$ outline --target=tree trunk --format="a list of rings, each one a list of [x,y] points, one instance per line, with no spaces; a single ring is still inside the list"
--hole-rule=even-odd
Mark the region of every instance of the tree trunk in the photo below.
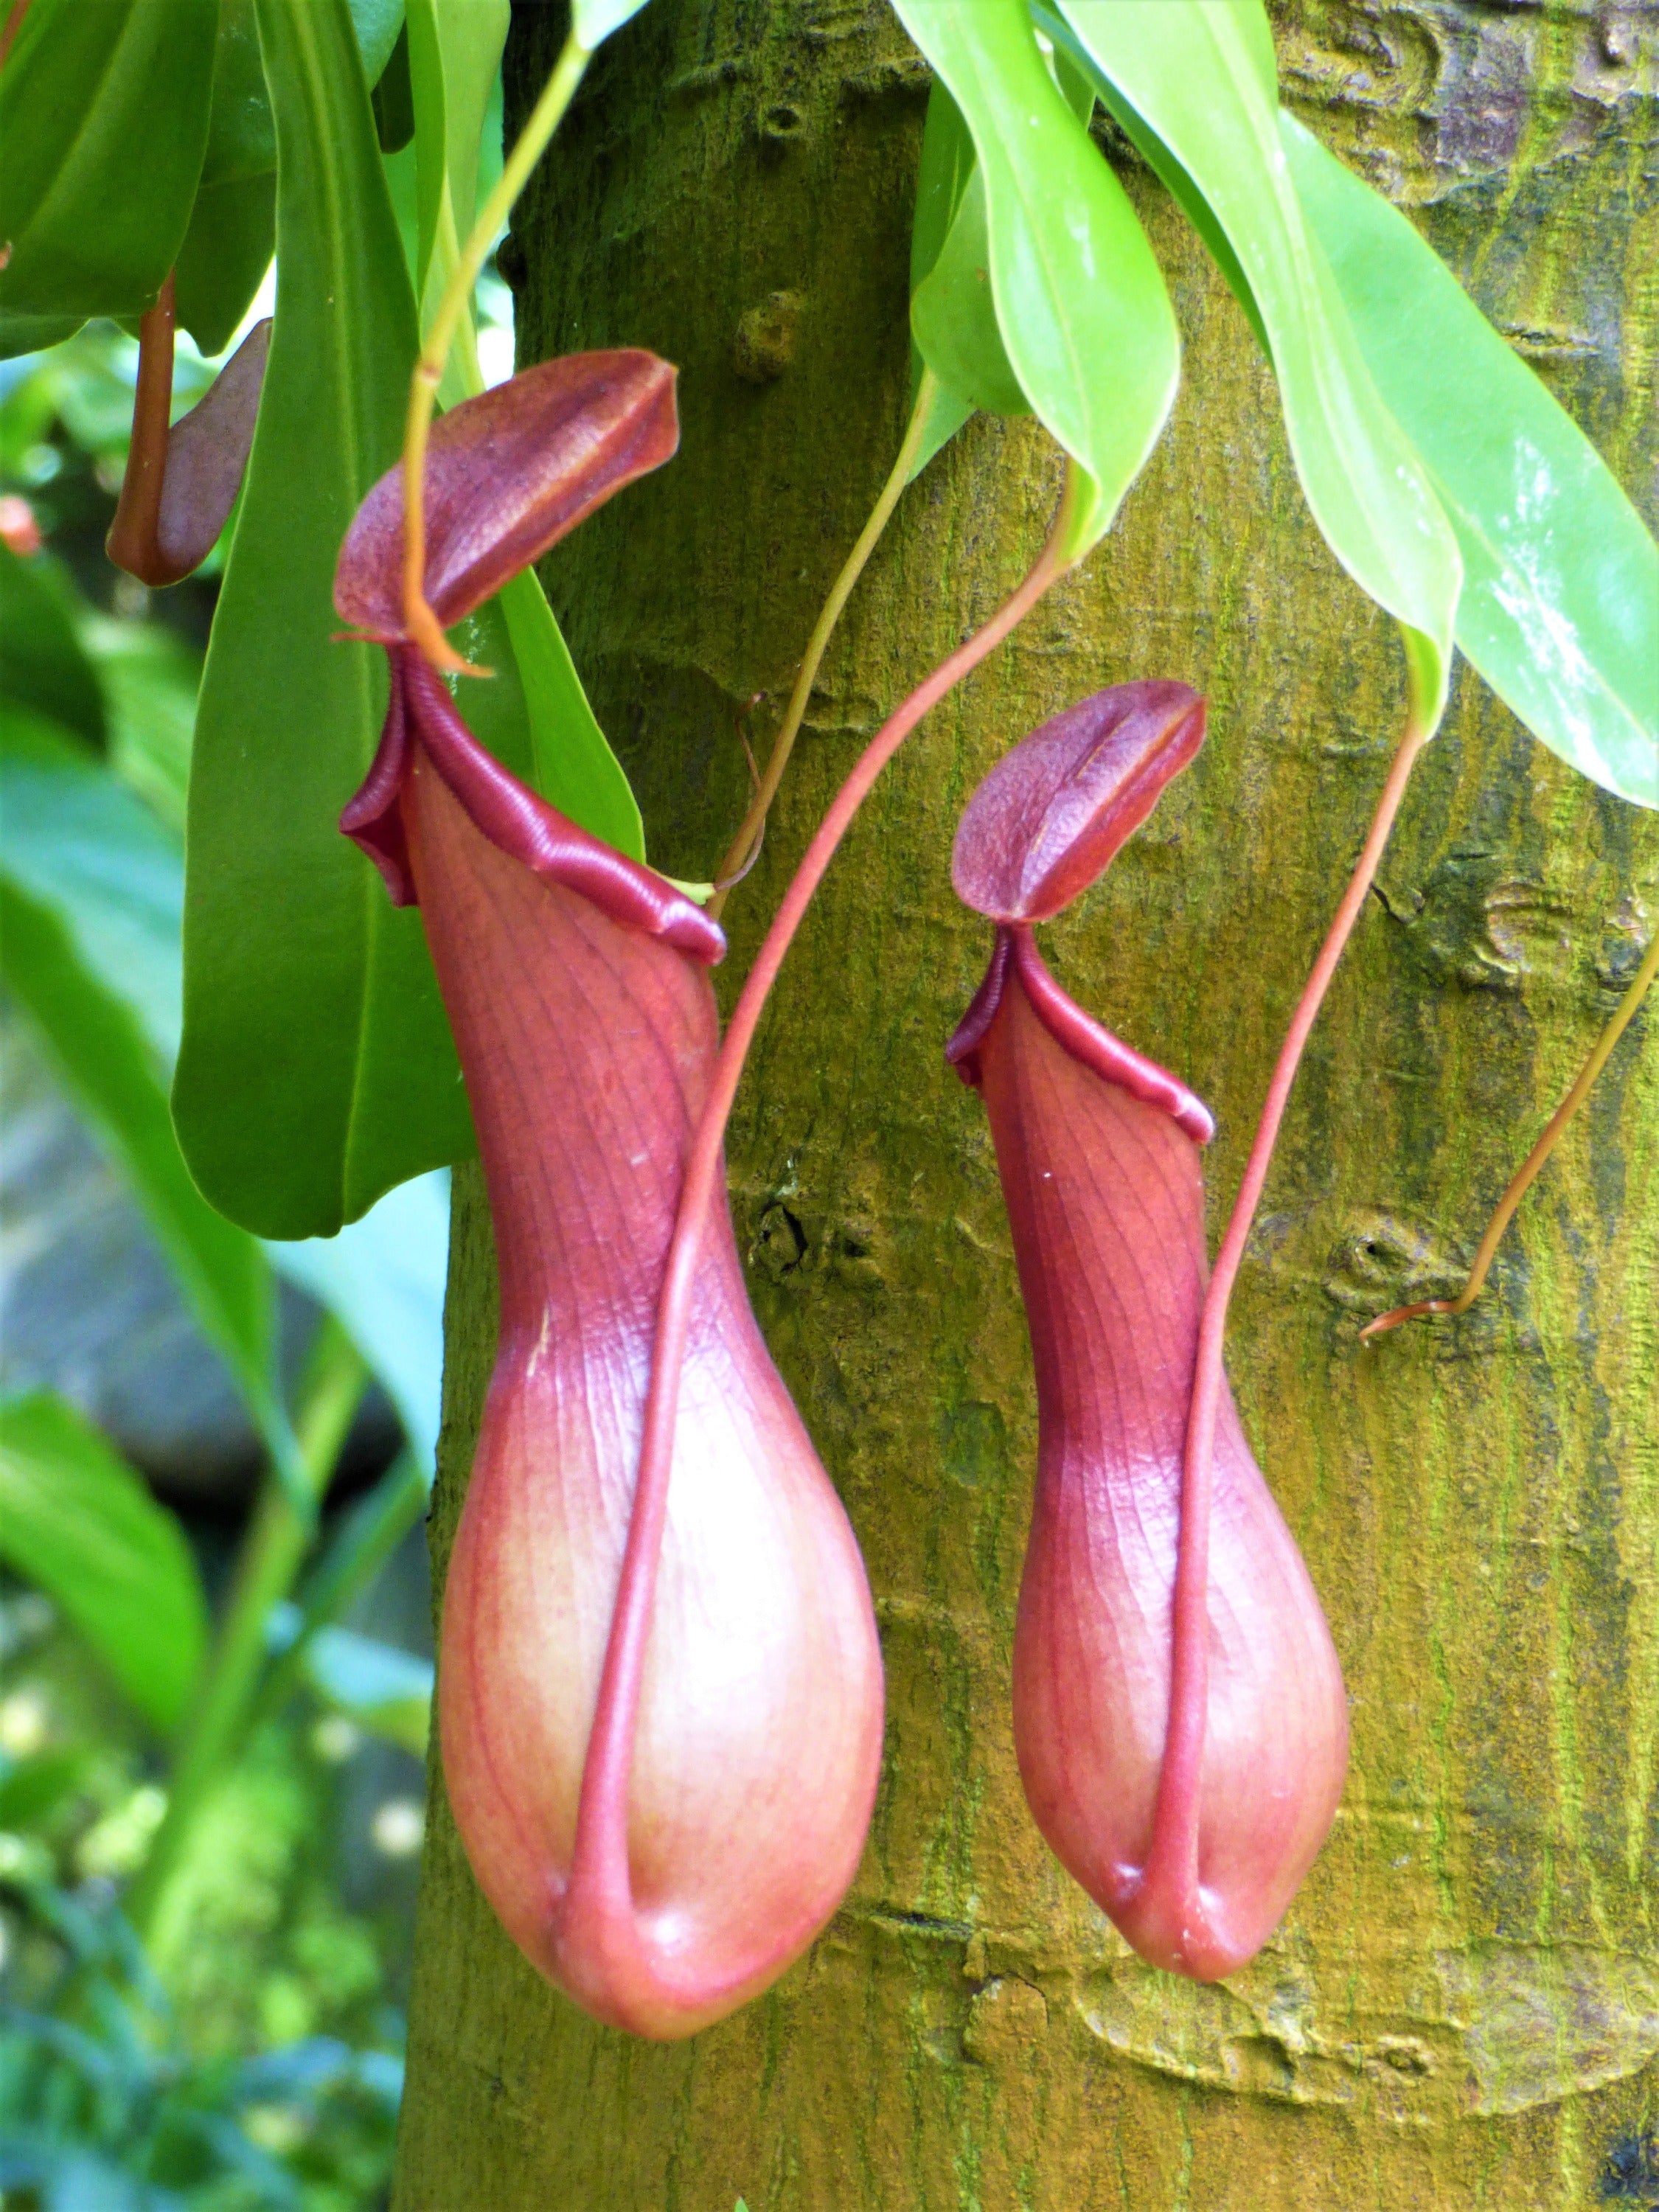
[[[1309,1054],[1237,1300],[1229,1363],[1248,1428],[1327,1605],[1352,1698],[1353,1765],[1336,1829],[1279,1936],[1225,1987],[1197,1988],[1140,1966],[1046,1851],[1020,1795],[1008,1719],[1011,1640],[1036,1450],[1030,1356],[983,1110],[940,1057],[987,955],[988,931],[952,900],[947,855],[959,805],[1006,744],[1096,686],[1143,674],[1188,678],[1212,702],[1208,748],[1050,947],[1067,988],[1212,1104],[1212,1237],[1238,1176],[1277,1042],[1367,820],[1403,714],[1403,660],[1389,629],[1334,565],[1304,510],[1249,326],[1171,202],[1116,138],[1107,141],[1170,276],[1188,352],[1174,423],[1105,546],[909,744],[852,833],[784,974],[742,1092],[729,1148],[734,1211],[761,1321],[864,1545],[884,1641],[889,1706],[885,1776],[860,1878],[824,1938],[770,1995],[690,2044],[659,2048],[593,2025],[542,1983],[502,1936],[465,1866],[434,1762],[397,2205],[411,2212],[886,2212],[1566,2208],[1659,2197],[1659,1039],[1639,1019],[1518,1223],[1474,1312],[1360,1348],[1356,1323],[1403,1298],[1454,1285],[1502,1185],[1587,1050],[1659,916],[1659,826],[1559,766],[1464,669]],[[881,0],[658,0],[607,49],[518,217],[521,358],[639,342],[682,365],[682,454],[583,528],[547,566],[550,591],[643,802],[656,862],[706,878],[740,817],[748,779],[733,722],[757,688],[762,745],[820,601],[892,459],[906,404],[908,239],[927,75]],[[1638,10],[1433,0],[1280,0],[1276,24],[1287,97],[1338,150],[1403,201],[1651,511],[1655,457],[1655,34]],[[1060,483],[1054,452],[1032,423],[977,420],[906,495],[830,654],[758,869],[732,900],[726,1000],[823,806],[878,718],[1002,598],[1037,549]],[[445,1447],[432,1537],[440,1584],[493,1349],[493,1258],[479,1185],[458,1176]],[[562,10],[525,8],[509,47],[509,112],[521,116],[556,52]]]

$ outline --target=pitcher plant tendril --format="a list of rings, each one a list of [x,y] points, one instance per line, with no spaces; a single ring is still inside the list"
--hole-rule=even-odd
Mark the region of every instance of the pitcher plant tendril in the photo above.
[[[1632,982],[1569,1091],[1507,1188],[1486,1230],[1463,1289],[1455,1297],[1420,1300],[1396,1308],[1371,1321],[1360,1331],[1361,1341],[1370,1341],[1405,1322],[1428,1316],[1461,1316],[1468,1311],[1480,1293],[1506,1230],[1524,1196],[1592,1091],[1610,1054],[1638,1010],[1659,969],[1659,933],[1655,934]]]
[[[896,459],[860,534],[823,603],[799,670],[763,776],[758,780],[750,805],[717,873],[715,892],[707,910],[717,919],[728,896],[757,860],[768,812],[782,781],[826,648],[848,600],[888,524],[908,481],[938,386],[933,372],[924,368],[906,432]]]
[[[402,577],[402,627],[409,638],[435,669],[450,673],[484,674],[454,652],[428,598],[426,588],[426,461],[436,398],[457,330],[497,234],[569,106],[592,56],[573,33],[568,34],[552,73],[476,221],[447,283],[411,377],[403,459],[404,540]]]
[[[1180,1494],[1180,1532],[1172,1606],[1173,1659],[1168,1728],[1148,1880],[1159,1893],[1146,1899],[1146,1906],[1173,1925],[1188,1917],[1200,1922],[1199,1848],[1209,1672],[1207,1612],[1210,1582],[1210,1535],[1217,1422],[1224,1386],[1223,1359],[1227,1310],[1304,1049],[1348,939],[1368,897],[1413,768],[1432,731],[1414,696],[1405,732],[1396,750],[1358,860],[1294,1012],[1275,1065],[1242,1181],[1206,1293],[1199,1328]]]

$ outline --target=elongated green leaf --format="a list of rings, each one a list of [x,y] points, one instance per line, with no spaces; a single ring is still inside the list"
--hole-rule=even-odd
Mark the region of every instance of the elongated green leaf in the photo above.
[[[176,263],[175,310],[179,325],[188,332],[204,356],[222,352],[244,318],[270,264],[275,245],[275,173],[271,171],[248,178],[229,178],[201,186]]]
[[[1233,247],[1266,327],[1294,459],[1308,503],[1334,552],[1362,588],[1402,625],[1419,713],[1432,723],[1444,703],[1461,572],[1457,544],[1415,451],[1376,391],[1324,254],[1304,217],[1279,141],[1276,92],[1265,70],[1272,41],[1259,0],[1206,0],[1203,6],[1171,8],[1160,0],[1059,0],[1062,12],[1097,65],[1190,175]]]
[[[930,94],[924,130],[911,242],[910,289],[912,301],[936,264],[975,162],[972,138],[955,102],[943,82],[935,77]],[[972,404],[936,380],[928,414],[908,480],[913,481],[971,416]],[[926,362],[913,337],[911,388],[914,405]]]
[[[1062,58],[1082,74],[1133,144],[1174,197],[1205,243],[1245,313],[1265,356],[1272,359],[1268,337],[1248,279],[1227,235],[1196,185],[1169,149],[1096,63],[1070,24],[1045,0],[1032,0],[1033,23],[1054,43],[1057,61]],[[1265,60],[1266,83],[1276,100],[1276,65],[1269,36]]]
[[[0,1408],[0,1558],[48,1595],[90,1644],[139,1711],[159,1729],[167,1732],[178,1723],[199,1673],[205,1642],[208,1611],[192,1554],[175,1517],[152,1498],[138,1474],[68,1405],[46,1392],[9,1398]]]
[[[183,1150],[202,1188],[222,1211],[266,1237],[329,1234],[407,1176],[468,1154],[471,1120],[416,911],[392,909],[378,880],[335,826],[374,754],[386,695],[382,658],[370,647],[332,642],[331,579],[339,545],[362,495],[397,457],[416,345],[414,308],[344,0],[259,0],[258,19],[279,144],[277,311],[258,429],[204,682],[191,781],[186,908],[185,1032],[173,1098]]]
[[[30,350],[56,318],[73,327],[89,315],[135,315],[153,303],[185,234],[206,144],[216,7],[206,0],[32,0],[0,77],[0,236],[12,249],[0,278],[0,355]]]
[[[643,828],[636,800],[595,718],[538,577],[529,571],[515,578],[473,619],[459,643],[469,659],[495,672],[493,681],[466,684],[457,703],[480,740],[565,814],[635,859],[644,859]],[[427,320],[435,312],[471,223],[483,122],[507,24],[507,8],[498,0],[410,0],[409,17],[421,233],[418,267]],[[440,393],[446,406],[483,390],[470,316],[465,316]]]
[[[106,711],[97,678],[75,634],[70,587],[46,555],[23,559],[0,543],[0,699],[59,722],[94,745],[101,746],[106,739]]]
[[[1179,380],[1179,341],[1162,276],[1125,194],[1064,99],[1039,50],[1022,0],[983,0],[967,9],[946,0],[895,0],[898,14],[952,94],[969,127],[984,179],[991,289],[1007,358],[1030,405],[1073,460],[1083,483],[1065,551],[1077,559],[1103,535],[1161,432]]]
[[[1419,450],[1458,538],[1466,571],[1455,641],[1493,689],[1547,745],[1600,784],[1640,805],[1659,806],[1659,549],[1601,458],[1528,365],[1510,349],[1408,221],[1285,115],[1280,121],[1295,185],[1332,265],[1376,386]]]
[[[45,1037],[76,1103],[123,1166],[204,1333],[225,1359],[284,1479],[299,1480],[297,1455],[274,1379],[274,1307],[270,1269],[256,1243],[207,1206],[191,1179],[173,1135],[164,1079],[178,1025],[179,861],[176,846],[145,809],[65,734],[9,708],[0,714],[0,790],[3,791],[6,832],[0,853],[0,970]]]

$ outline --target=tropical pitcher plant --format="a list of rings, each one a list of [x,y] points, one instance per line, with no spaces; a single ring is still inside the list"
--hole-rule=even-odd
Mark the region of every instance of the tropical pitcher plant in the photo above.
[[[767,1988],[825,1927],[858,1869],[880,1773],[884,1685],[872,1591],[848,1520],[750,1309],[725,1192],[723,1133],[763,1003],[836,846],[888,760],[925,718],[1102,539],[1162,433],[1179,380],[1179,338],[1158,264],[1088,122],[1101,101],[1189,216],[1234,289],[1274,372],[1307,503],[1340,562],[1400,628],[1403,731],[1369,834],[1287,1031],[1231,1216],[1211,1263],[1201,1164],[1212,1120],[1188,1086],[1060,987],[1036,934],[1091,885],[1206,741],[1206,702],[1173,667],[1095,693],[1007,746],[955,829],[953,885],[991,930],[984,982],[940,1049],[984,1104],[1012,1237],[1039,1409],[1033,1508],[1012,1650],[1012,1729],[1031,1817],[1063,1867],[1153,1966],[1210,1981],[1241,1966],[1279,1926],[1336,1816],[1347,1759],[1347,1700],[1321,1601],[1232,1401],[1223,1361],[1225,1315],[1298,1060],[1462,650],[1542,740],[1630,804],[1659,805],[1659,555],[1605,467],[1405,221],[1280,111],[1271,32],[1259,0],[895,0],[933,75],[913,228],[911,414],[893,469],[812,634],[754,799],[710,883],[676,884],[646,865],[634,800],[593,720],[530,564],[597,507],[676,453],[675,369],[636,347],[571,355],[482,390],[467,314],[474,279],[599,45],[641,0],[577,0],[565,52],[475,224],[456,137],[416,125],[423,207],[415,288],[361,289],[283,182],[319,167],[325,108],[361,178],[378,178],[365,79],[342,0],[257,0],[277,149],[278,301],[193,414],[168,421],[174,326],[193,263],[162,255],[145,282],[133,442],[111,555],[158,586],[196,565],[241,498],[198,741],[185,1042],[173,1106],[185,1152],[209,1196],[270,1234],[325,1231],[408,1171],[464,1150],[443,1058],[453,1037],[489,1193],[500,1271],[501,1340],[443,1602],[438,1713],[444,1771],[467,1857],[503,1925],[533,1965],[598,2018],[653,2038],[690,2034]],[[753,860],[833,625],[909,482],[976,410],[1036,415],[1066,456],[1065,489],[1048,539],[1006,602],[890,714],[823,816],[720,1031],[708,972],[726,951],[719,912]],[[264,772],[258,732],[286,743],[232,646],[267,615],[256,584],[303,573],[308,598],[291,647],[329,775],[362,774],[365,685],[349,691],[320,598],[328,574],[344,636],[385,648],[390,700],[368,774],[333,828],[317,763],[299,826],[227,824],[213,797]],[[281,1164],[258,1042],[259,990],[304,941],[366,1036],[408,1018],[393,1082],[340,1056],[315,1101],[317,1170]],[[356,519],[299,510],[277,465],[324,358],[377,434],[338,447]],[[1596,1052],[1505,1196],[1454,1312],[1477,1294],[1498,1239],[1659,966],[1650,945]],[[62,0],[12,18],[4,98],[47,84]],[[23,209],[0,315],[53,312],[46,257]],[[268,836],[267,868],[295,929],[237,936],[234,896]],[[390,908],[417,908],[448,1028],[412,1012],[420,955]],[[298,903],[322,884],[357,934],[306,933]],[[362,265],[395,234],[373,183],[362,185]]]

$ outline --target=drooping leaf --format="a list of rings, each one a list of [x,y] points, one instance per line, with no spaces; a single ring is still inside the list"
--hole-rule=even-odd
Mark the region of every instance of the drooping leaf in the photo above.
[[[1078,559],[1103,535],[1161,432],[1178,383],[1179,345],[1173,314],[1158,265],[1122,189],[1065,100],[1041,54],[1023,0],[986,0],[969,9],[939,0],[896,0],[898,14],[950,89],[969,126],[985,184],[990,285],[1002,338],[1015,378],[1031,407],[1073,461],[1082,481],[1064,552]]]
[[[201,1668],[208,1613],[193,1556],[175,1517],[152,1498],[143,1480],[99,1432],[63,1401],[45,1392],[12,1397],[0,1406],[0,1558],[47,1594],[97,1652],[126,1695],[155,1728],[167,1732],[179,1721]]]
[[[974,157],[971,140],[946,88],[937,80],[930,100],[929,121],[940,110],[931,175],[926,131],[917,216],[925,231],[920,242],[913,236],[912,327],[920,352],[939,380],[942,389],[923,441],[923,453],[938,449],[945,422],[953,428],[974,410],[1013,414],[1030,411],[1004,345],[992,293],[984,177]],[[1095,103],[1093,88],[1068,70],[1060,89],[1085,127]],[[951,191],[950,220],[941,243],[934,241],[940,211]],[[927,268],[918,278],[917,264],[932,248]]]
[[[1438,719],[1447,685],[1462,565],[1455,540],[1414,449],[1377,392],[1326,258],[1304,215],[1279,142],[1276,91],[1266,71],[1272,39],[1259,0],[1212,0],[1203,7],[1170,8],[1161,0],[1059,0],[1062,12],[1101,70],[1182,165],[1231,244],[1265,325],[1293,454],[1308,503],[1336,556],[1366,592],[1401,623],[1411,665],[1417,711],[1431,724]]]
[[[1455,641],[1496,692],[1547,745],[1599,783],[1638,805],[1659,806],[1659,549],[1598,453],[1528,365],[1504,342],[1414,227],[1286,115],[1280,125],[1295,186],[1332,266],[1376,384],[1420,453],[1457,537],[1466,571]]]
[[[275,1385],[273,1294],[269,1268],[257,1244],[205,1203],[189,1176],[173,1134],[164,1082],[178,1029],[180,873],[177,847],[142,805],[65,734],[9,708],[0,720],[0,783],[3,789],[7,834],[0,851],[0,963],[8,985],[41,1031],[76,1102],[122,1164],[204,1334],[226,1360],[258,1431],[286,1477],[295,1475],[295,1447]]]
[[[349,17],[343,0],[259,0],[258,21],[279,140],[277,313],[260,417],[204,682],[191,794],[184,1039],[173,1099],[180,1140],[200,1186],[223,1211],[267,1237],[329,1234],[406,1176],[465,1155],[471,1144],[465,1096],[417,921],[392,912],[334,826],[374,751],[386,690],[377,657],[363,646],[333,643],[330,590],[337,548],[360,498],[398,454],[416,342],[413,307]]]
[[[924,130],[911,242],[910,289],[912,302],[937,262],[975,162],[972,139],[957,106],[942,81],[935,77],[930,94]],[[972,404],[938,382],[908,480],[913,481],[973,414]],[[926,362],[912,337],[912,394],[914,402]]]
[[[10,245],[9,258],[0,274],[0,356],[19,354],[65,337],[89,315],[135,316],[152,304],[184,238],[206,144],[217,10],[210,0],[31,0],[0,77],[0,238]]]
[[[0,698],[13,705],[55,720],[96,747],[103,746],[107,734],[106,711],[97,678],[76,635],[71,613],[71,591],[49,556],[39,555],[25,560],[0,543]]]
[[[1085,77],[1126,135],[1177,202],[1205,243],[1249,320],[1264,355],[1272,359],[1268,337],[1249,284],[1226,234],[1196,185],[1169,149],[1096,63],[1069,22],[1044,0],[1032,0],[1032,21],[1054,44],[1057,62],[1063,58]],[[1276,64],[1269,37],[1266,62],[1266,82],[1276,100]]]

